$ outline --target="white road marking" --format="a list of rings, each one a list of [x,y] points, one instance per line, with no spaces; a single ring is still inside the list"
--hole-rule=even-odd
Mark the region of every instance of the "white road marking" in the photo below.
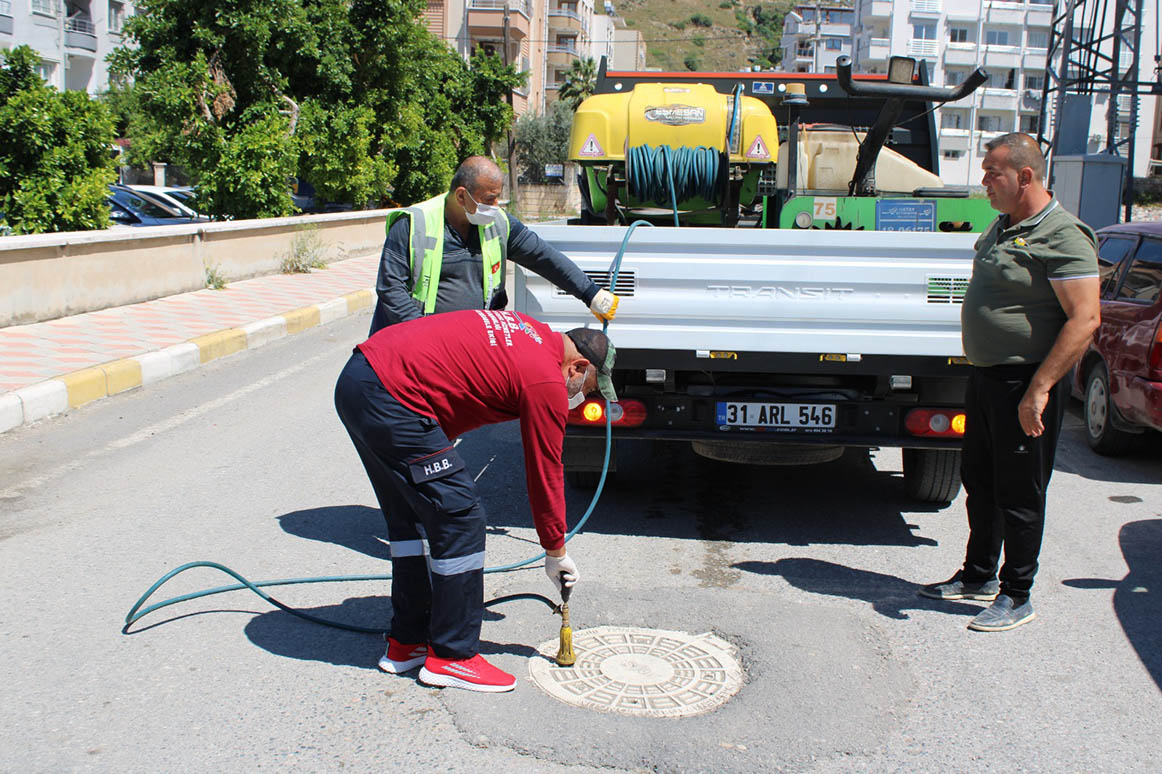
[[[477,475],[474,479],[474,482],[478,482],[490,465],[492,461],[494,461],[497,455],[493,455],[490,459]]]

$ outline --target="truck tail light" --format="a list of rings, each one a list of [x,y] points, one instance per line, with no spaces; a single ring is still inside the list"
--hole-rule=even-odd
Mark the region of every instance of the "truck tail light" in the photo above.
[[[905,425],[908,432],[915,436],[926,437],[937,437],[954,438],[963,436],[965,427],[965,412],[955,409],[913,409],[906,414]]]
[[[645,404],[636,400],[629,399],[609,404],[609,411],[612,427],[636,427],[641,425],[645,420],[647,413]],[[604,425],[605,421],[606,402],[602,399],[595,399],[586,401],[576,408],[571,410],[568,417],[568,424],[584,426]]]
[[[1150,348],[1147,361],[1148,367],[1148,373],[1147,378],[1153,381],[1162,381],[1162,321],[1161,319],[1155,332],[1154,338]]]

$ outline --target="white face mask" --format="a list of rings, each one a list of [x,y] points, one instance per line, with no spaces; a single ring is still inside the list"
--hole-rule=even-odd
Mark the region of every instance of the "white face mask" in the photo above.
[[[466,217],[470,224],[481,226],[493,223],[499,212],[499,207],[492,205],[485,205],[478,202],[466,191],[468,196],[476,205],[476,211],[473,213],[465,212]]]
[[[567,385],[567,392],[569,396],[568,408],[571,410],[581,405],[585,401],[586,396],[583,390],[585,379],[588,373],[588,369],[584,373],[568,381]]]

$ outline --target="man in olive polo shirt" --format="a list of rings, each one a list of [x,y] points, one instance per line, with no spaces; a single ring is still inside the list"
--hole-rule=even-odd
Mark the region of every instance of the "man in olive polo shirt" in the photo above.
[[[1083,353],[1100,320],[1099,284],[1094,231],[1065,210],[1044,186],[1045,162],[1035,141],[1024,133],[1010,133],[987,142],[982,181],[993,207],[1001,213],[976,244],[973,270],[962,308],[963,347],[972,365],[966,396],[966,426],[961,470],[970,530],[963,569],[948,581],[923,587],[919,593],[930,598],[994,601],[967,625],[977,631],[1003,631],[1019,626],[1034,618],[1030,595],[1042,540],[1047,489],[1068,394],[1066,375]],[[1003,546],[1004,562],[996,576]]]

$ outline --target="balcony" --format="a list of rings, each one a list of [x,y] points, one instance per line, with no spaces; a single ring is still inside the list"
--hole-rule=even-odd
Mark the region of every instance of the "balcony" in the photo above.
[[[1041,27],[1048,28],[1052,23],[1053,4],[1039,4],[1033,3],[1029,5],[1026,15],[1025,21],[1026,27],[1033,28]]]
[[[547,61],[552,65],[567,67],[571,65],[573,61],[581,58],[580,52],[576,47],[568,46],[548,46],[546,49]]]
[[[977,47],[974,43],[948,43],[945,49],[944,60],[946,65],[972,66],[976,64],[978,52]]]
[[[506,0],[468,0],[468,19],[469,33],[472,38],[503,38]],[[508,0],[507,5],[509,9],[509,33],[512,42],[519,42],[529,37],[530,29],[530,12],[527,0]]]
[[[874,37],[866,39],[866,44],[865,59],[869,61],[881,61],[886,62],[890,56],[890,38],[882,38]]]
[[[587,32],[581,18],[577,12],[570,10],[555,8],[547,9],[548,23],[550,30],[556,30],[583,33],[581,32]]]
[[[97,51],[96,27],[89,21],[81,17],[72,17],[65,20],[64,26],[65,32],[65,43],[66,47],[94,53]]]
[[[920,39],[913,39],[908,41],[907,52],[909,56],[917,57],[934,58],[938,56],[939,52],[939,45],[936,40]]]
[[[12,9],[10,0],[0,0],[0,33],[11,35],[13,32],[13,26]]]
[[[861,11],[860,20],[869,19],[888,19],[892,18],[893,3],[888,0],[872,0],[869,2],[864,2]]]
[[[942,6],[941,0],[911,0],[910,7],[910,13],[914,16],[938,16],[941,14]]]
[[[1017,110],[1019,98],[1017,90],[1008,89],[986,88],[982,90],[981,101],[981,109],[1002,112]]]
[[[1023,54],[1023,64],[1025,69],[1030,70],[1042,70],[1046,69],[1048,53],[1046,49],[1026,49]]]
[[[1040,111],[1042,102],[1042,91],[1039,89],[1025,89],[1021,95],[1021,109],[1026,110],[1033,110]]]
[[[939,147],[941,151],[967,151],[969,148],[969,132],[967,129],[955,128],[941,128],[939,136]]]
[[[984,6],[984,20],[990,24],[999,24],[1025,26],[1025,4],[1017,2],[994,2],[986,2]]]
[[[1021,63],[1022,53],[1020,48],[1014,46],[986,45],[983,57],[983,65],[986,69],[997,68],[1009,69],[1019,67]]]

